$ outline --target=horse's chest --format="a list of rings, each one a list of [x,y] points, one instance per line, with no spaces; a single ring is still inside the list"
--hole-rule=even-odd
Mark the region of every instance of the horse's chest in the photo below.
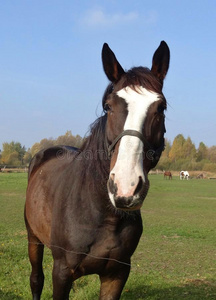
[[[78,273],[83,274],[97,273],[99,274],[106,269],[115,268],[122,264],[129,263],[131,255],[132,255],[138,243],[140,236],[140,229],[136,233],[136,228],[125,228],[120,232],[114,228],[100,228],[94,241],[90,247],[88,252],[82,260],[79,265],[77,269]]]

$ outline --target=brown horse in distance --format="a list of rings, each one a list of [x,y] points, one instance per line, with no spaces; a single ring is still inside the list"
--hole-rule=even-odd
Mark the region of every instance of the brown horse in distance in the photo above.
[[[168,179],[166,178],[169,177],[169,179],[172,179],[172,173],[169,171],[165,171],[164,174],[164,178]]]

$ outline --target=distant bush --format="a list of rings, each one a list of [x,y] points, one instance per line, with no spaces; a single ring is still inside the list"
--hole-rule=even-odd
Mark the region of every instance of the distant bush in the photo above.
[[[202,170],[204,171],[215,172],[216,172],[216,163],[205,163]]]

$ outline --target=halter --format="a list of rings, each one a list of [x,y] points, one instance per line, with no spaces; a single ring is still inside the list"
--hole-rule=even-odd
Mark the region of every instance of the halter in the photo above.
[[[160,153],[164,150],[165,146],[164,139],[160,147],[156,149],[151,145],[139,131],[135,130],[125,130],[119,134],[109,146],[108,144],[108,156],[111,157],[112,153],[113,149],[114,151],[115,146],[120,139],[124,136],[126,135],[138,137],[142,142],[142,143],[148,147],[151,152],[152,150],[151,157],[152,155],[152,160],[159,160]]]

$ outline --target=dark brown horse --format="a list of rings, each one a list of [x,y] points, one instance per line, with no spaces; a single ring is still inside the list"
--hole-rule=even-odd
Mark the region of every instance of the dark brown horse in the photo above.
[[[165,171],[164,174],[164,178],[170,177],[168,178],[171,179],[172,179],[172,173],[169,171]]]
[[[125,72],[107,44],[103,45],[102,56],[104,71],[111,82],[105,92],[103,99],[104,114],[92,125],[90,134],[80,149],[63,146],[50,148],[39,152],[33,159],[30,165],[25,212],[25,218],[28,235],[28,243],[29,257],[32,268],[30,283],[34,300],[40,299],[43,287],[44,278],[42,265],[44,245],[51,249],[54,261],[53,274],[53,300],[68,300],[73,281],[84,275],[95,273],[99,275],[101,283],[100,299],[119,299],[129,274],[131,257],[136,248],[142,233],[142,222],[140,210],[149,188],[148,174],[149,170],[156,166],[164,147],[164,111],[166,107],[166,101],[162,91],[163,81],[169,68],[169,48],[165,42],[161,42],[153,57],[153,62],[151,70],[143,67],[137,67]]]

